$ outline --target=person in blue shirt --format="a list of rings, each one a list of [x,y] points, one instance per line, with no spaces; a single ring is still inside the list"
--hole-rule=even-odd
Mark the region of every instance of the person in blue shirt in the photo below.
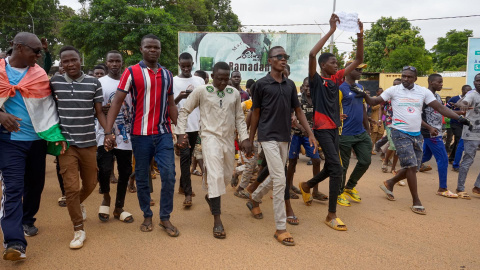
[[[362,68],[366,68],[367,64],[361,64],[349,74],[345,76],[345,82],[340,85],[339,89],[341,93],[340,98],[342,103],[343,113],[347,116],[343,121],[342,133],[341,133],[339,146],[343,169],[343,176],[339,194],[337,200],[337,204],[344,206],[352,206],[346,196],[348,196],[354,201],[361,202],[361,198],[358,194],[356,187],[357,183],[370,166],[371,162],[371,156],[372,142],[369,135],[370,131],[367,112],[364,103],[364,98],[360,97],[350,90],[353,86],[362,89],[364,88],[359,84],[354,82],[360,78],[362,72]],[[358,161],[346,184],[346,176],[349,165],[352,150],[354,151]],[[346,66],[353,64],[350,61]]]

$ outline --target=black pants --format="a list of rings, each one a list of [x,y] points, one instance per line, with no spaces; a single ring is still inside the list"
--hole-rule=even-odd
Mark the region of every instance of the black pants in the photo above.
[[[47,149],[47,143],[43,140],[38,140],[31,143],[31,146],[26,155],[26,157],[23,197],[23,213],[22,224],[33,225],[36,220],[35,216],[39,209],[41,199],[41,195],[43,191],[45,182],[46,155]]]
[[[387,143],[388,142],[388,138],[387,136],[383,136],[382,138],[375,143],[375,151],[379,152],[381,151],[381,147]]]
[[[314,130],[314,134],[325,156],[325,162],[324,166],[320,172],[307,182],[308,186],[311,188],[328,177],[330,177],[329,188],[329,212],[336,212],[337,199],[343,175],[343,169],[340,158],[339,149],[339,136],[338,129],[326,129],[322,130]]]
[[[451,146],[453,136],[453,132],[451,128],[448,128],[446,129],[447,133],[445,144],[445,146],[447,153],[450,153],[450,148],[451,150],[452,144]]]
[[[268,165],[266,161],[266,158],[263,158],[261,165],[264,168],[259,172],[261,173],[258,173],[256,181],[259,183],[263,183],[263,182],[269,175]],[[286,185],[284,198],[285,200],[289,200],[290,198],[290,186],[288,181],[286,179]],[[285,175],[287,175],[287,166],[285,166]],[[263,156],[262,154],[259,156]]]
[[[180,186],[184,191],[186,196],[190,195],[192,194],[191,177],[190,168],[192,159],[192,155],[194,150],[198,135],[198,132],[187,132],[188,136],[189,143],[189,147],[180,150],[180,163],[181,171],[180,182]]]
[[[463,125],[459,124],[451,124],[451,128],[454,136],[454,142],[452,146],[451,147],[451,151],[449,157],[449,161],[453,161],[455,158],[455,153],[459,142],[461,138],[463,129]]]
[[[56,158],[56,169],[57,177],[62,194],[62,196],[65,196],[65,191],[63,183],[63,178],[61,174],[60,173],[60,168],[58,156]]]
[[[132,150],[113,149],[107,152],[102,145],[97,148],[97,163],[99,170],[98,177],[100,185],[102,192],[106,193],[110,193],[110,176],[112,172],[113,167],[112,160],[115,155],[117,162],[117,167],[119,176],[118,179],[116,196],[115,205],[116,208],[123,208],[125,199],[126,193],[129,177],[132,171]]]
[[[220,215],[221,213],[221,196],[213,198],[209,198],[211,211],[212,215]]]

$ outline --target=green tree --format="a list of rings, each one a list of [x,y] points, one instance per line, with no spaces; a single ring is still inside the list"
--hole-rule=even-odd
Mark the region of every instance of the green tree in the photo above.
[[[468,38],[473,36],[473,30],[467,30],[459,31],[455,30],[451,30],[446,33],[445,37],[438,38],[437,43],[432,49],[433,55],[434,69],[440,71],[466,71],[466,65],[468,45]]]
[[[365,71],[374,72],[380,72],[384,71],[391,72],[400,72],[402,67],[406,65],[414,65],[417,63],[416,67],[420,74],[424,74],[430,70],[432,66],[432,61],[425,49],[425,42],[422,36],[419,35],[420,29],[412,25],[407,19],[403,17],[395,19],[391,17],[382,17],[374,23],[373,22],[371,29],[365,31],[365,50],[364,54],[365,62],[368,66]],[[412,52],[408,51],[408,47],[414,49]],[[406,53],[405,57],[401,57],[401,53]],[[425,63],[420,61],[428,61]],[[418,65],[420,63],[424,64]]]

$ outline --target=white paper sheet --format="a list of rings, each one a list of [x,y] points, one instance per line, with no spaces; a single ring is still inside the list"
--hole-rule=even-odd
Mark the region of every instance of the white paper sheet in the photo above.
[[[360,33],[360,30],[358,24],[358,13],[348,13],[341,11],[342,12],[338,12],[334,13],[339,17],[341,23],[337,23],[337,28],[341,30],[349,32]]]

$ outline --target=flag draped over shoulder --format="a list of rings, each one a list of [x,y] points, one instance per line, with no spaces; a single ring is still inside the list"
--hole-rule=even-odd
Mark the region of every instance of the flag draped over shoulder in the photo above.
[[[53,142],[66,141],[60,130],[59,120],[55,103],[52,94],[48,77],[43,69],[36,64],[28,69],[27,73],[18,85],[10,85],[6,70],[6,63],[4,59],[0,59],[0,109],[8,98],[15,96],[17,89],[21,94],[25,104],[33,125],[34,129],[38,136],[48,142],[48,153],[54,155],[59,155],[62,147]]]

